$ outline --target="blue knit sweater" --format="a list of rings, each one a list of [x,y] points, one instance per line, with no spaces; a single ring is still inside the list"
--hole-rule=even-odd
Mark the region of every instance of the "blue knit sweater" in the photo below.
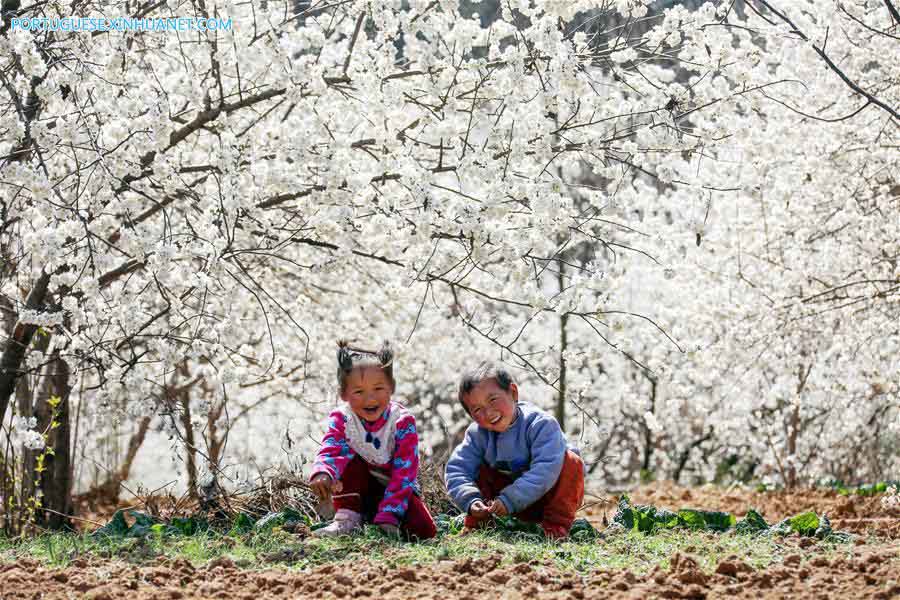
[[[558,422],[549,414],[527,402],[517,402],[517,417],[506,431],[499,433],[486,430],[473,423],[468,427],[463,443],[455,448],[447,464],[445,476],[449,494],[456,505],[466,514],[474,500],[482,499],[477,484],[478,473],[482,463],[508,474],[515,480],[498,495],[510,514],[521,511],[538,500],[554,486],[560,475],[568,446]]]

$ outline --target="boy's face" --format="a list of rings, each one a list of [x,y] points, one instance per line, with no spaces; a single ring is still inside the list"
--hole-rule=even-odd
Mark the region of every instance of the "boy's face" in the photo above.
[[[467,394],[462,398],[470,414],[479,426],[490,431],[499,432],[506,431],[515,419],[518,394],[517,386],[511,383],[508,390],[502,389],[494,378],[490,378],[480,382]]]
[[[367,421],[372,422],[377,421],[388,407],[393,390],[391,383],[382,368],[374,367],[359,367],[352,369],[346,379],[346,385],[340,396],[349,404],[354,414]]]

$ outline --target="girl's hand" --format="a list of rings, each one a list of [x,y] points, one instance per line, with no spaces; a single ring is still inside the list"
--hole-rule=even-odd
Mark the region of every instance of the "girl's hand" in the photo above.
[[[504,516],[508,515],[508,511],[504,503],[499,499],[494,499],[488,509],[491,514],[498,516]]]
[[[382,523],[378,525],[382,532],[389,537],[394,538],[400,538],[400,530],[398,526],[388,523]]]
[[[330,476],[325,473],[317,473],[310,481],[310,486],[312,490],[321,502],[330,502],[332,494],[333,488],[336,487]]]

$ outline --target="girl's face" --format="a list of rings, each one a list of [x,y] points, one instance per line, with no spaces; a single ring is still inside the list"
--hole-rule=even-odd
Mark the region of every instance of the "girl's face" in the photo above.
[[[516,418],[516,405],[518,397],[517,384],[511,383],[508,390],[502,389],[494,378],[482,381],[464,396],[463,400],[470,414],[481,428],[491,431],[498,432],[506,431]]]
[[[346,378],[344,390],[341,392],[341,396],[349,405],[354,414],[367,421],[372,422],[377,421],[388,407],[393,390],[393,386],[381,367],[374,366],[353,368]]]

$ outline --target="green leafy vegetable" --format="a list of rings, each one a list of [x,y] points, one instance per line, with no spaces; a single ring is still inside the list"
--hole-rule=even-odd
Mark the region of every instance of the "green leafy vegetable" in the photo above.
[[[819,518],[814,512],[810,511],[795,516],[788,519],[791,530],[801,535],[813,535],[820,524]]]
[[[254,521],[250,516],[244,513],[240,513],[234,521],[230,533],[245,533],[253,529]]]
[[[761,515],[754,509],[750,509],[742,520],[736,524],[735,529],[738,533],[745,533],[750,534],[757,533],[761,533],[769,530],[769,525]]]
[[[92,535],[97,537],[102,536],[114,536],[123,537],[127,535],[129,527],[125,519],[123,510],[117,510],[110,521],[105,525],[94,531]]]
[[[613,519],[613,523],[630,530],[648,533],[661,529],[683,528],[721,532],[733,529],[739,533],[766,533],[776,535],[787,535],[794,533],[805,536],[813,536],[823,539],[830,536],[849,540],[847,534],[832,531],[827,517],[820,517],[814,512],[805,512],[786,519],[771,528],[757,510],[751,509],[739,523],[731,513],[690,509],[684,509],[674,512],[647,505],[631,505],[627,496],[623,495],[619,503],[617,512]]]
[[[137,511],[120,509],[116,511],[111,521],[102,527],[91,534],[95,536],[138,537],[142,537],[153,532],[153,526],[160,522],[152,516]],[[125,517],[126,514],[135,519],[134,525],[129,526]]]
[[[585,518],[579,518],[574,521],[570,530],[569,535],[572,540],[581,542],[593,540],[599,537],[599,533]]]

